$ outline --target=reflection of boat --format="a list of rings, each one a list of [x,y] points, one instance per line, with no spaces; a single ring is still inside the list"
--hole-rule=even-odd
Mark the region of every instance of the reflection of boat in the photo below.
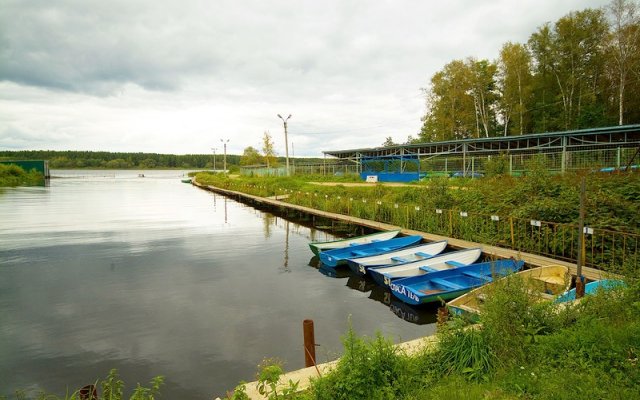
[[[522,279],[525,287],[531,297],[538,301],[552,301],[556,295],[562,293],[568,289],[571,283],[571,276],[566,266],[552,265],[530,269],[520,272],[504,279]],[[491,284],[477,288],[447,303],[447,307],[453,314],[462,315],[468,315],[475,318],[480,312],[485,299],[490,296],[491,292],[502,279]]]
[[[395,265],[427,259],[439,254],[446,248],[447,241],[439,241],[406,248],[395,251],[373,256],[348,259],[349,266],[354,273],[364,275],[369,267],[388,265]]]
[[[481,256],[481,249],[475,248],[447,253],[428,259],[394,266],[372,267],[367,270],[378,284],[388,287],[392,280],[427,274],[427,273],[441,270],[450,269],[474,263]]]
[[[390,306],[390,310],[400,318],[406,321],[419,325],[432,324],[437,321],[437,307],[421,307],[417,308],[396,300],[392,300]]]
[[[355,275],[351,275],[347,282],[347,286],[352,289],[357,290],[361,292],[367,292],[371,290],[376,286],[375,282],[374,282],[369,279],[364,278],[366,277]]]
[[[394,231],[387,231],[361,236],[338,240],[323,242],[313,242],[309,243],[309,247],[315,255],[319,255],[320,252],[327,250],[340,248],[369,243],[376,241],[379,241],[391,239],[395,237],[400,233],[399,229]]]
[[[473,264],[452,269],[433,272],[423,275],[392,281],[390,287],[394,295],[403,302],[414,305],[453,299],[475,288],[490,282],[495,278],[503,277],[518,271],[523,267],[524,262],[507,259]]]
[[[319,257],[318,256],[314,256],[309,260],[308,265],[314,268],[318,269],[321,265],[319,261]]]
[[[320,265],[319,270],[319,272],[326,276],[334,278],[346,278],[352,276],[351,272],[348,269],[334,268],[327,267],[323,265]]]
[[[346,248],[342,248],[322,251],[319,255],[321,262],[326,265],[333,267],[347,263],[347,259],[357,257],[363,257],[377,255],[403,248],[418,243],[423,237],[419,235],[413,235],[364,244],[350,246]]]
[[[390,290],[387,288],[375,285],[371,290],[369,297],[371,299],[382,303],[388,306],[390,305],[392,296]]]
[[[595,281],[585,284],[585,296],[594,294],[598,291],[606,291],[612,289],[625,287],[625,283],[621,280],[609,279],[605,279],[601,280]],[[554,303],[560,303],[572,301],[576,300],[576,290],[574,287],[573,289],[566,291],[559,296],[554,300]]]

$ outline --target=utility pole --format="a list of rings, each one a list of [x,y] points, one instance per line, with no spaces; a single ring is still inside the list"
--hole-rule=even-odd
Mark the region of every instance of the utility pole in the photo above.
[[[285,141],[285,145],[286,165],[286,175],[288,176],[290,175],[289,166],[288,144],[287,121],[291,118],[291,114],[285,119],[279,114],[276,115],[282,120],[284,125]]]
[[[224,165],[224,173],[227,173],[227,165],[226,161],[227,149],[227,144],[229,141],[229,139],[226,139],[226,141],[222,139],[219,140],[223,143],[224,151],[224,157],[223,161]]]
[[[211,149],[213,152],[213,170],[215,173],[216,169],[216,152],[217,148],[211,148]]]

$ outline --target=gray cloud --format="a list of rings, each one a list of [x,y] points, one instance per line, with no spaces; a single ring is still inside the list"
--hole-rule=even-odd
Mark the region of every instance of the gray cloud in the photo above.
[[[239,152],[248,145],[258,146],[263,130],[281,131],[275,113],[292,113],[291,134],[300,144],[299,155],[319,155],[320,150],[380,145],[387,135],[400,142],[418,131],[425,104],[418,89],[427,85],[431,76],[450,60],[471,56],[494,59],[505,41],[525,41],[536,27],[574,10],[605,5],[607,0],[523,1],[516,6],[509,0],[483,2],[460,0],[438,4],[411,0],[370,2],[361,0],[318,2],[204,0],[124,1],[56,0],[0,0],[0,104],[8,118],[0,118],[0,132],[25,132],[21,140],[15,139],[13,144],[30,148],[41,147],[43,142],[32,142],[29,137],[39,131],[62,141],[52,141],[51,147],[94,149],[118,151],[203,152],[221,137],[233,137],[232,151]],[[188,148],[171,139],[177,132],[190,138]],[[354,132],[370,126],[379,127],[358,135],[322,132]],[[147,139],[154,134],[153,149]],[[64,134],[74,138],[65,143]]]

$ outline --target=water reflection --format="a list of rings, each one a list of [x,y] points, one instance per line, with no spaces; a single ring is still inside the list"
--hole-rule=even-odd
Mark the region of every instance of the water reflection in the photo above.
[[[376,285],[374,281],[364,276],[355,275],[349,269],[349,278],[347,282],[347,286],[352,289],[357,290],[361,292],[367,292],[373,289]]]
[[[369,298],[376,301],[388,306],[390,305],[392,296],[391,291],[388,289],[378,285],[374,285],[371,291]]]
[[[416,308],[397,300],[391,300],[390,309],[394,314],[405,321],[420,325],[431,324],[435,324],[437,319],[437,307],[435,308],[427,307],[429,308],[420,307]]]
[[[350,277],[352,275],[350,270],[342,268],[334,268],[328,267],[321,263],[320,262],[319,272],[324,275],[328,277],[341,279]]]
[[[309,261],[307,265],[313,268],[318,269],[321,267],[321,264],[318,256],[314,255]]]
[[[345,281],[321,277],[317,258],[309,259],[309,240],[333,240],[334,235],[256,209],[180,182],[181,171],[168,171],[164,177],[144,170],[145,178],[137,178],[138,170],[108,176],[81,170],[82,179],[69,172],[67,179],[53,179],[49,188],[20,188],[4,190],[0,198],[0,316],[0,396],[11,396],[14,389],[31,387],[61,394],[105,376],[111,368],[117,368],[129,386],[161,374],[168,377],[162,398],[190,400],[216,397],[243,380],[253,380],[257,363],[267,356],[286,360],[286,370],[303,367],[301,321],[312,317],[316,323],[316,339],[327,350],[320,362],[327,361],[342,352],[341,337],[347,329],[349,314],[359,334],[372,335],[377,331],[395,340],[421,337],[426,330],[416,325],[405,323],[367,299],[367,295],[344,288]],[[349,268],[331,269],[336,278],[350,278]]]

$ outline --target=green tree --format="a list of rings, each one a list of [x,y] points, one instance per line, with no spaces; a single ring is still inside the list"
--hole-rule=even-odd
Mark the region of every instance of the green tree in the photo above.
[[[430,88],[424,89],[427,105],[426,115],[422,119],[423,125],[420,135],[420,139],[427,142],[485,136],[491,136],[495,129],[496,120],[495,115],[495,106],[497,99],[495,77],[497,69],[496,65],[485,60],[478,60],[469,57],[466,62],[461,60],[455,60],[445,66],[442,71],[437,72],[432,78]]]
[[[258,151],[258,150],[251,146],[245,148],[243,154],[240,159],[240,165],[246,166],[251,165],[257,165],[262,164],[264,160]]]
[[[469,73],[469,90],[473,99],[475,120],[475,137],[485,136],[486,137],[493,136],[495,129],[496,120],[495,111],[497,99],[495,78],[497,69],[496,65],[486,60],[477,60],[473,58],[469,58],[466,63]]]
[[[391,136],[388,136],[385,140],[382,145],[382,147],[388,147],[397,146],[397,143],[394,142]]]
[[[637,3],[629,0],[613,0],[607,8],[610,19],[611,29],[608,45],[609,55],[607,62],[614,76],[612,80],[617,88],[618,112],[618,124],[623,126],[625,113],[625,94],[630,76],[635,68],[640,67],[638,53],[640,53],[640,16]]]
[[[533,72],[534,74],[532,86],[533,94],[533,108],[530,114],[532,122],[532,132],[545,132],[560,129],[561,124],[558,123],[559,115],[556,101],[559,95],[559,93],[553,72],[556,56],[554,52],[554,38],[550,23],[546,23],[530,36],[528,43],[528,47],[532,54],[533,60]]]
[[[560,61],[557,73],[558,82],[562,95],[562,100],[565,128],[570,129],[580,128],[602,124],[603,120],[602,107],[604,103],[602,86],[604,69],[604,45],[608,31],[608,25],[603,10],[587,9],[566,15],[556,23],[557,44]]]
[[[529,131],[529,115],[528,111],[531,106],[532,80],[531,63],[531,56],[528,50],[523,44],[508,42],[500,50],[499,69],[500,111],[502,115],[504,135],[513,134],[517,134],[521,135]]]
[[[263,137],[263,144],[262,151],[263,149],[264,159],[268,168],[277,166],[277,160],[276,153],[274,149],[274,143],[269,131],[265,131]]]
[[[427,108],[426,115],[422,118],[423,124],[420,134],[420,139],[426,142],[469,138],[475,124],[474,98],[469,94],[469,78],[470,72],[468,66],[461,60],[455,60],[445,65],[442,71],[437,72],[432,76],[429,89],[423,89],[426,98]]]

